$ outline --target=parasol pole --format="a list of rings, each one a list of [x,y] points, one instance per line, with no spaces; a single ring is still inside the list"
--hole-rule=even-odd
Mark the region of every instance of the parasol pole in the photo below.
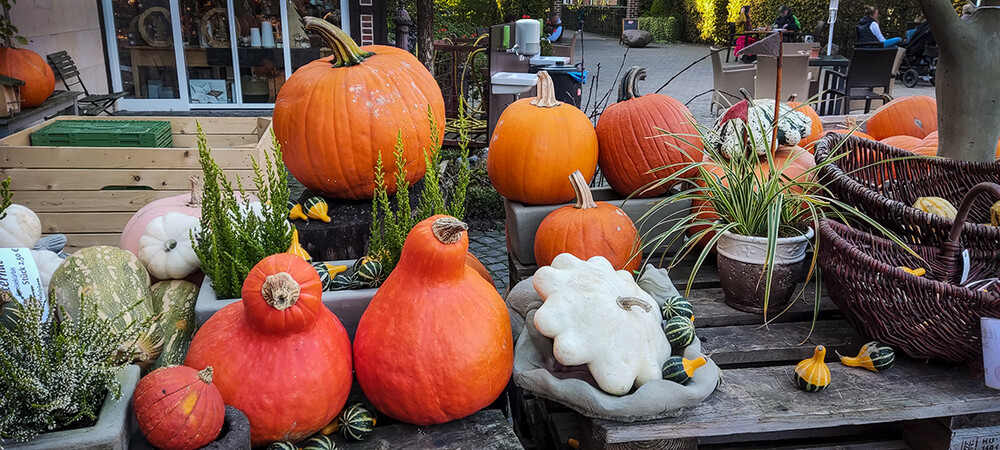
[[[783,31],[778,30],[778,53],[776,59],[776,82],[774,99],[775,105],[774,109],[773,124],[771,146],[771,152],[774,152],[777,148],[778,122],[779,118],[780,106],[782,75],[783,41]]]

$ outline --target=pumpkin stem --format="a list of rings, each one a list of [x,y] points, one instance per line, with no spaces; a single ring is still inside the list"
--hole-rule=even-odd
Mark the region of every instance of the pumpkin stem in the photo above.
[[[203,181],[201,177],[195,176],[190,176],[189,180],[191,184],[191,196],[189,201],[188,206],[195,207],[200,207],[203,199],[204,192],[203,185]]]
[[[796,98],[797,98],[797,94],[794,93],[790,95],[787,101],[788,102],[795,102]]]
[[[374,53],[362,50],[351,37],[335,26],[325,20],[314,17],[304,17],[305,30],[313,31],[320,35],[332,50],[334,67],[338,67],[351,66],[359,64],[367,58],[376,54]]]
[[[575,209],[590,209],[597,208],[597,204],[594,200],[588,184],[581,172],[578,170],[569,176],[570,181],[576,196],[576,200]]]
[[[638,82],[646,79],[647,72],[645,68],[640,66],[631,66],[626,72],[620,84],[618,98],[618,102],[621,102],[635,98],[640,97],[641,95],[638,90]]]
[[[175,249],[177,245],[177,241],[173,239],[169,239],[171,240],[166,241],[164,247],[164,252],[168,253],[174,249]]]
[[[549,108],[556,107],[562,104],[562,103],[555,99],[555,90],[554,85],[550,76],[546,71],[539,71],[537,75],[538,76],[537,91],[537,96],[529,103],[532,105],[545,108]]]
[[[815,348],[814,352],[814,356],[813,359],[817,361],[823,361],[825,360],[826,350],[824,346],[820,345],[819,345]]]
[[[628,311],[634,306],[638,306],[648,313],[653,309],[649,304],[649,303],[644,300],[634,297],[619,297],[616,301],[619,307],[623,310]]]
[[[284,310],[292,306],[296,303],[300,293],[300,286],[288,272],[280,272],[266,277],[261,290],[262,296],[269,305],[279,310]]]
[[[206,368],[198,372],[198,378],[206,384],[211,384],[213,376],[213,369],[211,366],[207,366]]]
[[[457,242],[461,239],[462,233],[468,229],[467,225],[454,217],[446,216],[435,220],[432,225],[432,232],[441,244],[452,244]]]

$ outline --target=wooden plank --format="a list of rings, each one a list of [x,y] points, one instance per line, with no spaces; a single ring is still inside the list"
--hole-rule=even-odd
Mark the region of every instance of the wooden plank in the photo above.
[[[697,328],[738,325],[760,325],[764,323],[763,315],[754,313],[748,313],[737,310],[725,304],[722,288],[693,289],[688,297],[694,309],[695,315],[695,324]],[[814,305],[815,285],[811,284],[806,287],[804,294],[786,311],[778,315],[771,314],[768,319],[777,322],[812,321],[815,313]],[[821,297],[818,319],[826,319],[839,316],[839,310],[828,297]]]
[[[37,213],[43,227],[43,233],[49,234],[54,233],[121,233],[124,226],[133,215],[133,212],[91,212],[85,213],[73,212],[65,213]]]
[[[975,428],[950,429],[942,420],[929,419],[910,422],[904,425],[903,440],[915,450],[937,450],[941,449],[954,450],[1000,450],[1000,426],[995,425]]]
[[[66,234],[67,238],[67,244],[64,251],[70,253],[86,247],[101,245],[106,245],[118,247],[120,245],[121,233],[78,233]]]
[[[202,170],[112,169],[95,169],[82,173],[78,170],[66,169],[0,169],[0,177],[11,176],[13,185],[19,190],[45,190],[54,191],[77,190],[98,190],[110,186],[143,186],[155,189],[174,190],[190,189],[189,177],[202,174]],[[226,174],[235,185],[236,176],[241,177],[245,184],[252,184],[253,171],[245,170],[227,170]]]
[[[968,367],[918,362],[899,357],[893,370],[876,373],[834,364],[830,366],[833,381],[829,388],[819,394],[807,393],[794,388],[791,377],[792,365],[726,370],[721,385],[706,401],[679,417],[632,424],[603,420],[594,420],[595,433],[602,441],[610,443],[663,440],[785,431],[806,428],[817,428],[892,422],[967,414],[1000,411],[1000,392],[986,387],[981,378],[970,376]]]
[[[703,437],[698,439],[699,448],[722,448],[731,447],[735,444],[741,448],[766,449],[830,449],[838,448],[865,449],[880,449],[878,445],[887,444],[889,448],[910,448],[902,442],[903,423],[892,423],[890,424],[869,424],[828,428],[819,428],[809,427],[777,433],[744,433],[737,435],[714,437]]]
[[[453,449],[512,450],[523,449],[507,420],[498,409],[482,410],[465,418],[443,424],[431,426],[417,426],[405,424],[399,424],[375,427],[372,433],[362,442],[347,442],[338,433],[331,436],[338,448],[349,448],[353,450],[376,450],[406,448],[411,449]]]
[[[201,169],[198,149],[186,148],[112,148],[78,147],[0,147],[1,163],[3,168],[59,168],[83,170],[88,169],[113,169],[117,168],[158,169],[175,169],[180,168]],[[213,149],[211,153],[213,159],[224,169],[252,169],[251,155],[256,158],[258,153],[255,147],[241,149],[225,148]]]
[[[23,191],[15,190],[14,201],[31,209],[36,213],[55,212],[134,212],[154,200],[187,193],[191,191],[165,190],[114,190],[92,191],[67,191],[56,194],[50,191]]]
[[[712,360],[722,367],[740,365],[770,363],[795,363],[811,356],[816,345],[823,345],[827,347],[827,361],[837,361],[836,350],[842,354],[854,356],[864,341],[843,319],[817,321],[814,326],[810,322],[773,323],[766,328],[759,324],[723,327],[697,328],[697,334],[706,353],[711,355]]]
[[[213,157],[217,149],[233,148],[244,146],[256,146],[261,139],[260,135],[256,133],[250,134],[216,134],[206,135],[206,139],[209,145],[212,149]],[[197,135],[174,134],[173,139],[173,148],[191,148],[196,149],[198,140]]]

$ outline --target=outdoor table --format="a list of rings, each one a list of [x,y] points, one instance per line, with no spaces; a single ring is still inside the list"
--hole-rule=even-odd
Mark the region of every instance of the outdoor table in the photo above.
[[[66,91],[55,91],[45,102],[35,107],[24,109],[7,118],[0,118],[0,137],[5,137],[24,129],[36,123],[58,115],[78,115],[78,109],[77,100],[84,92]]]
[[[822,55],[817,58],[811,58],[809,61],[809,66],[823,69],[821,73],[819,92],[824,92],[830,89],[837,89],[843,87],[844,79],[830,75],[831,70],[840,73],[845,73],[850,63],[849,59],[842,55]],[[835,114],[840,110],[837,106],[841,100],[821,102],[816,109],[818,115],[826,115]]]

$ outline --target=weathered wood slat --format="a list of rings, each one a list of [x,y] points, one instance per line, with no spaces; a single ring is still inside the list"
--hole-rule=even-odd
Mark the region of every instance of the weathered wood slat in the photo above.
[[[142,186],[166,190],[179,190],[190,189],[190,176],[203,174],[200,169],[159,170],[155,169],[94,169],[83,172],[71,169],[0,169],[0,177],[10,176],[13,184],[18,191],[100,190],[109,186]],[[238,175],[247,184],[252,184],[253,172],[248,170],[227,170],[225,173],[234,184]]]
[[[876,373],[831,363],[832,384],[820,394],[805,393],[793,387],[791,376],[793,365],[726,370],[720,388],[702,404],[679,417],[632,424],[603,420],[594,420],[595,432],[599,439],[609,443],[662,440],[786,431],[808,427],[818,428],[871,423],[883,423],[975,413],[1000,411],[997,391],[986,387],[981,378],[972,377],[966,367],[924,363],[900,359],[891,371]]]
[[[105,191],[62,192],[55,194],[49,191],[16,191],[14,201],[31,209],[37,213],[54,212],[134,212],[154,200],[184,194],[190,191],[144,190],[103,190]]]
[[[723,367],[737,365],[772,363],[795,363],[812,356],[815,345],[824,345],[828,348],[827,361],[838,361],[835,351],[854,356],[864,341],[844,320],[824,320],[816,322],[814,326],[809,322],[772,323],[766,329],[761,325],[750,325],[704,328],[697,329],[697,335],[701,340],[704,351],[708,353],[717,364]]]
[[[133,216],[133,212],[105,212],[87,213],[71,212],[69,213],[37,213],[43,228],[43,233],[47,234],[68,232],[81,233],[120,233],[127,222]]]
[[[79,169],[108,169],[127,168],[150,169],[160,168],[169,169],[189,168],[201,170],[198,151],[193,148],[128,148],[124,147],[112,148],[78,147],[16,147],[6,148],[0,147],[1,166],[8,168],[55,169],[76,169],[79,175]],[[212,150],[212,156],[220,166],[229,169],[252,169],[251,157],[260,158],[255,146],[243,149],[221,148]]]
[[[339,434],[331,436],[339,448],[348,448],[357,450],[410,449],[423,449],[510,450],[523,449],[507,420],[499,410],[491,409],[478,412],[466,418],[439,425],[420,427],[412,425],[402,424],[375,427],[371,435],[361,442],[347,442]]]
[[[115,233],[79,233],[67,234],[67,244],[64,252],[71,253],[86,247],[101,245],[107,245],[116,247],[120,245],[121,232]]]
[[[692,290],[688,298],[694,308],[695,316],[695,324],[697,328],[737,325],[759,325],[764,323],[763,315],[739,311],[725,304],[722,288],[705,288]],[[812,321],[815,313],[814,305],[815,285],[811,284],[806,287],[805,293],[792,306],[789,310],[779,315],[772,314],[768,319],[777,322]],[[838,316],[840,312],[829,298],[823,297],[820,302],[818,315],[817,319],[824,319]]]

